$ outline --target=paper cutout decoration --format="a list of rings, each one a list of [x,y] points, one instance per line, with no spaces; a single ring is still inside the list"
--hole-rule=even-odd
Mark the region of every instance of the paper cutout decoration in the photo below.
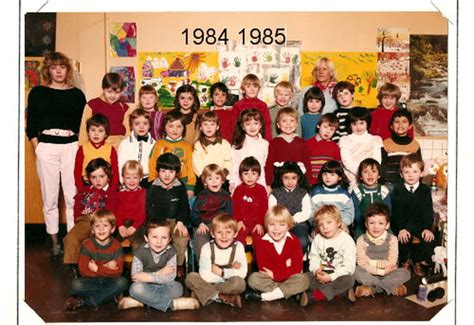
[[[378,82],[377,87],[379,90],[381,86],[387,82],[392,83],[398,86],[402,93],[400,100],[401,102],[405,102],[409,99],[410,93],[410,62],[409,53],[401,52],[394,52],[390,53],[387,52],[383,53],[378,53],[378,61],[377,66]]]
[[[377,43],[377,52],[409,52],[410,45],[409,47],[410,42],[409,41],[410,37],[408,29],[404,28],[382,27],[377,28],[377,35],[376,39]]]
[[[33,88],[42,84],[42,74],[41,72],[44,58],[42,57],[38,58],[25,58],[25,95]]]
[[[135,101],[136,80],[134,71],[134,67],[128,66],[118,66],[110,68],[110,72],[114,72],[119,74],[123,78],[125,85],[123,92],[122,91],[121,101],[132,103],[136,102]]]
[[[136,23],[110,23],[110,53],[112,57],[136,57],[137,50],[136,49],[136,40],[137,32]]]

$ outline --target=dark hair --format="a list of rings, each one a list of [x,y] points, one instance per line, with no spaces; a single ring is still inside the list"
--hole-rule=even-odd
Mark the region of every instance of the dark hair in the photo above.
[[[362,177],[362,171],[367,167],[374,167],[377,169],[380,179],[379,177],[378,183],[383,183],[382,178],[382,168],[380,163],[376,160],[372,158],[366,158],[358,165],[357,177],[359,181]]]
[[[247,121],[253,119],[259,121],[262,127],[261,128],[260,133],[263,137],[265,133],[265,125],[263,117],[261,113],[258,109],[254,108],[250,108],[243,110],[240,114],[238,122],[236,125],[233,137],[233,145],[236,150],[240,150],[242,147],[245,140],[245,136],[246,134],[243,128],[243,124]]]
[[[346,89],[350,91],[353,95],[355,90],[355,89],[353,84],[347,81],[340,81],[334,86],[332,94],[333,98],[337,101],[337,95],[340,91],[341,92]]]
[[[111,88],[115,91],[119,90],[123,90],[124,86],[124,82],[120,74],[112,72],[110,72],[105,74],[102,80],[102,89],[106,89]]]
[[[91,175],[94,171],[95,171],[101,168],[102,168],[108,177],[109,181],[111,180],[112,176],[112,168],[109,162],[108,162],[102,158],[98,158],[91,160],[87,165],[85,171],[86,169],[86,174],[89,179]]]
[[[324,93],[317,87],[310,87],[312,88],[308,89],[304,95],[303,106],[303,111],[304,113],[308,113],[309,111],[307,107],[307,103],[308,101],[313,99],[318,100],[321,102],[321,110],[319,111],[322,111],[325,105],[325,100]]]
[[[402,117],[406,117],[408,120],[410,125],[414,124],[413,123],[413,117],[411,113],[411,112],[406,109],[398,109],[393,113],[391,118],[390,121],[390,125],[392,125],[395,120],[395,118]]]
[[[228,98],[229,94],[229,90],[225,83],[221,82],[217,82],[213,84],[212,84],[210,88],[210,92],[211,98],[216,90],[220,90],[221,92],[225,93]]]
[[[305,176],[300,167],[296,162],[290,161],[285,161],[281,167],[275,167],[274,172],[273,182],[271,186],[273,188],[283,187],[283,183],[282,178],[284,174],[289,173],[293,173],[297,174],[298,178],[298,187],[304,188],[304,189],[308,190],[310,186],[307,181]]]
[[[239,166],[239,175],[241,176],[243,172],[250,171],[254,171],[261,175],[261,170],[262,168],[259,162],[255,157],[251,156],[249,156],[242,160]]]
[[[176,172],[176,174],[179,174],[181,170],[181,163],[178,157],[175,155],[171,153],[165,153],[160,155],[157,159],[156,164],[156,170],[158,173],[160,169],[171,170],[177,171]]]
[[[147,225],[146,224],[145,236],[148,236],[151,230],[161,227],[167,228],[169,231],[169,235],[171,240],[172,234],[172,230],[170,222],[166,219],[161,220],[155,219],[151,219]]]
[[[217,143],[222,143],[222,137],[220,129],[220,123],[219,118],[216,112],[211,110],[207,110],[202,113],[198,115],[195,125],[198,132],[196,140],[193,146],[193,148],[198,141],[201,145],[205,152],[207,152],[206,146]],[[209,141],[201,130],[201,124],[206,121],[215,122],[218,127],[215,134],[216,138],[213,142]]]
[[[416,153],[410,153],[410,154],[403,156],[400,161],[400,170],[401,172],[404,167],[410,167],[414,164],[417,164],[420,169],[422,173],[421,177],[423,176],[424,164],[424,162],[421,157],[420,154]]]
[[[100,127],[100,126],[104,127],[107,136],[109,135],[110,129],[110,125],[108,119],[105,115],[98,113],[87,119],[86,124],[86,129],[88,133],[90,128],[90,127],[94,126],[96,127]]]
[[[183,125],[183,132],[182,137],[184,138],[186,134],[186,126],[184,121],[185,117],[182,113],[178,110],[173,109],[173,110],[168,111],[165,116],[163,122],[161,129],[161,135],[165,137],[166,133],[165,128],[167,123],[173,122],[177,120],[180,120],[182,125]]]
[[[323,165],[318,175],[318,180],[319,184],[324,184],[322,177],[323,173],[334,173],[341,177],[339,184],[341,187],[347,189],[349,186],[349,182],[347,176],[345,175],[344,168],[341,162],[334,160],[330,160],[323,164]]]
[[[369,205],[365,212],[364,219],[366,222],[368,218],[377,215],[383,215],[388,223],[390,222],[390,210],[387,205],[381,202],[374,202]]]
[[[326,122],[327,123],[331,126],[333,126],[337,131],[339,124],[339,120],[335,114],[333,113],[327,113],[322,115],[316,126],[316,131],[319,131],[319,128],[321,124]]]
[[[200,106],[199,101],[196,90],[192,85],[188,84],[180,86],[177,90],[174,101],[175,110],[180,110],[179,102],[179,98],[180,94],[187,93],[191,93],[192,96],[194,100],[191,109],[192,114],[196,113]]]
[[[371,121],[371,116],[370,111],[366,108],[357,106],[349,110],[346,121],[348,133],[350,134],[352,133],[351,124],[356,122],[359,121],[366,121],[367,127],[367,131],[370,127]]]

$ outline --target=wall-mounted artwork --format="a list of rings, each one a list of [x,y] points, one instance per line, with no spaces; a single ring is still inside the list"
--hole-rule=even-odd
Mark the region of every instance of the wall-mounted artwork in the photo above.
[[[377,35],[376,39],[378,52],[408,52],[410,48],[410,37],[408,29],[404,28],[384,27],[379,27],[377,30]]]
[[[25,15],[25,56],[30,56],[35,57],[44,56],[55,51],[56,33],[56,13],[29,13]]]
[[[410,55],[406,52],[380,52],[378,55],[377,71],[378,77],[378,81],[377,88],[379,88],[386,82],[392,83],[398,86],[402,93],[400,100],[402,102],[406,102],[410,96]]]
[[[110,49],[110,55],[113,57],[136,57],[137,49],[136,39],[137,37],[137,30],[136,23],[130,22],[120,23],[112,22],[109,27]]]
[[[41,71],[43,63],[43,57],[39,57],[35,58],[31,57],[29,58],[25,58],[25,95],[33,88],[42,84],[42,75]]]
[[[122,93],[121,100],[125,102],[134,103],[135,101],[136,80],[135,76],[134,67],[130,66],[116,66],[110,68],[110,72],[114,72],[120,75],[124,81],[125,87]]]

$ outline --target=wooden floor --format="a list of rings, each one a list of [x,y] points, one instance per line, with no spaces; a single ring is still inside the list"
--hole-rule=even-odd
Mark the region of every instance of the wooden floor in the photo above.
[[[121,311],[117,310],[116,304],[112,301],[100,306],[95,310],[91,307],[87,307],[71,312],[64,311],[63,304],[68,294],[70,282],[70,276],[68,268],[64,267],[61,262],[53,263],[49,257],[49,249],[50,245],[46,239],[44,227],[37,227],[27,226],[26,230],[25,257],[25,296],[27,304],[46,322],[120,322],[151,321],[155,322],[228,321],[361,321],[401,321],[430,320],[444,305],[427,309],[402,297],[386,296],[379,295],[374,298],[362,298],[353,303],[343,300],[336,300],[314,304],[301,308],[296,302],[282,300],[271,302],[243,302],[242,311],[225,305],[214,303],[194,311],[161,312],[150,308],[137,308]],[[421,280],[413,275],[407,286],[409,294],[414,294]],[[185,291],[185,295],[189,295],[189,291]]]

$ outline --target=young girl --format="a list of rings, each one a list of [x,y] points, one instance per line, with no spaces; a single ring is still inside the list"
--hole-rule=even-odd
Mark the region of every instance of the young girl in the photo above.
[[[118,308],[122,310],[134,307],[143,307],[144,304],[159,310],[165,312],[169,309],[173,310],[194,309],[199,308],[199,302],[194,298],[189,298],[181,297],[183,293],[183,286],[177,281],[175,281],[177,264],[176,251],[171,244],[171,227],[168,221],[163,221],[159,222],[150,222],[146,228],[145,239],[146,243],[134,251],[134,255],[132,263],[131,276],[133,282],[129,289],[130,297],[124,297],[119,303]]]
[[[182,167],[178,177],[184,184],[186,186],[188,197],[193,196],[196,177],[192,168],[192,145],[182,138],[186,133],[183,114],[176,110],[172,110],[167,113],[164,120],[162,133],[166,135],[161,139],[156,142],[152,150],[148,161],[149,165],[149,174],[148,181],[151,183],[157,178],[158,174],[156,168],[156,163],[159,156],[165,153],[171,153],[179,157]]]
[[[186,131],[184,135],[184,139],[189,143],[194,143],[195,139],[195,126],[197,114],[196,114],[199,108],[199,99],[196,91],[194,87],[190,85],[182,85],[177,89],[175,98],[174,102],[175,110],[181,112],[184,118],[183,120]]]
[[[140,88],[139,93],[139,103],[137,108],[141,108],[148,112],[150,116],[150,133],[152,138],[156,140],[161,137],[160,130],[161,132],[162,124],[164,119],[165,113],[159,110],[158,96],[155,89],[150,85],[145,85]]]
[[[212,105],[209,109],[217,114],[220,124],[220,131],[222,135],[222,138],[226,139],[230,143],[232,142],[232,138],[236,122],[236,120],[232,111],[232,106],[227,106],[225,105],[229,97],[229,91],[225,83],[219,82],[213,84],[210,88],[210,92]]]
[[[354,234],[356,239],[365,232],[366,229],[364,221],[364,216],[369,205],[375,202],[380,202],[386,204],[389,209],[391,209],[391,202],[389,190],[385,185],[379,183],[381,175],[381,164],[374,159],[368,157],[360,163],[357,174],[357,177],[360,183],[353,189],[352,193],[355,209]]]
[[[232,166],[232,155],[231,146],[228,141],[221,137],[221,132],[220,121],[215,111],[206,111],[199,115],[197,120],[198,130],[197,141],[194,143],[192,161],[193,169],[198,178],[195,191],[196,194],[203,189],[202,183],[200,180],[204,167],[210,164],[216,164],[224,170],[226,175],[228,175]],[[224,187],[228,188],[228,185]]]
[[[337,207],[341,213],[342,219],[342,229],[349,233],[349,227],[352,223],[354,219],[354,205],[351,196],[348,191],[348,180],[344,172],[343,166],[340,162],[332,160],[327,162],[323,165],[319,175],[318,176],[318,184],[311,193],[311,198],[313,210],[314,212],[322,206],[331,204]]]
[[[304,113],[301,117],[301,122],[302,138],[306,140],[311,138],[316,135],[316,131],[317,125],[321,117],[321,113],[323,109],[325,104],[325,100],[323,92],[317,87],[312,87],[305,93],[303,103],[303,111]]]
[[[307,191],[308,185],[300,167],[295,162],[287,161],[280,167],[275,169],[275,175],[272,187],[273,189],[269,197],[269,208],[278,204],[286,207],[293,217],[295,224],[291,231],[294,234],[299,238],[303,252],[305,253],[310,242],[308,238],[309,228],[306,221],[310,219],[311,215],[311,200]]]
[[[269,142],[263,138],[264,132],[264,121],[261,113],[257,109],[253,108],[254,109],[247,109],[241,112],[238,124],[236,126],[236,130],[234,134],[234,138],[232,150],[232,160],[233,164],[229,179],[231,194],[241,182],[239,175],[239,166],[243,159],[252,156],[257,159],[261,166],[265,166],[265,164],[267,159]],[[263,169],[257,182],[266,187],[265,172]]]
[[[339,140],[339,144],[341,151],[341,157],[345,170],[345,172],[349,180],[351,188],[356,187],[356,180],[357,170],[360,162],[366,158],[372,158],[381,163],[381,149],[383,145],[382,139],[378,136],[370,135],[367,130],[370,126],[371,120],[370,112],[364,107],[354,107],[349,112],[347,119],[347,124],[350,125],[349,135],[344,136]]]

